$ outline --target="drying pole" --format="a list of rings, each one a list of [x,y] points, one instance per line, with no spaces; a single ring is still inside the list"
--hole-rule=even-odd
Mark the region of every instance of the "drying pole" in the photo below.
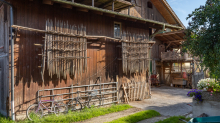
[[[13,121],[15,120],[14,105],[14,42],[12,30],[12,27],[11,28],[10,26],[11,44],[11,117]],[[11,5],[10,10],[10,23],[11,27],[13,24],[13,9]]]

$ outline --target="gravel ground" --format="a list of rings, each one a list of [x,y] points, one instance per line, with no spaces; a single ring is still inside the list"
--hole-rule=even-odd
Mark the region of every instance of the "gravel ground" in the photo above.
[[[137,101],[128,103],[132,106],[138,108],[133,108],[123,111],[109,114],[90,119],[82,122],[76,122],[79,123],[102,123],[107,122],[126,116],[136,113],[142,110],[154,110],[158,111],[161,115],[161,116],[148,119],[138,122],[139,123],[154,123],[161,120],[165,119],[171,116],[177,116],[182,115],[187,116],[191,115],[192,109],[193,108],[187,105],[192,103],[192,98],[187,97],[186,95],[190,89],[174,88],[175,87],[163,86],[161,87],[152,87],[151,94],[152,94],[151,99],[146,99],[142,101]]]
[[[144,110],[149,110],[149,109],[158,111],[158,112],[163,116],[145,120],[138,123],[153,123],[163,119],[167,118],[171,116],[177,116],[182,115],[187,116],[185,115],[190,115],[192,111],[192,107],[191,107],[186,104],[192,104],[192,98],[186,96],[186,95],[190,89],[174,88],[175,87],[163,86],[161,87],[152,87],[151,95],[152,93],[151,99],[146,99],[143,101],[141,101],[131,102],[130,105],[136,107],[141,108]]]

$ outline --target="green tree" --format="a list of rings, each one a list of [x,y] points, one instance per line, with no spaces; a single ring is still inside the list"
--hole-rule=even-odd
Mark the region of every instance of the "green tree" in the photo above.
[[[207,0],[205,6],[200,6],[200,8],[195,9],[192,13],[188,15],[187,20],[191,20],[186,30],[186,40],[182,45],[183,49],[183,53],[184,52],[188,51],[190,53],[194,56],[199,57],[202,61],[201,65],[207,67],[205,68],[209,68],[211,76],[215,78],[219,78],[220,76],[220,0]]]

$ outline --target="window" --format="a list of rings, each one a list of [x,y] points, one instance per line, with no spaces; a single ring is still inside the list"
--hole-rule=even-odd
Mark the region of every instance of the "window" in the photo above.
[[[114,22],[114,37],[120,38],[121,36],[121,23],[117,22]]]
[[[152,28],[149,28],[149,36],[151,36],[153,32]]]
[[[147,7],[153,9],[153,6],[151,2],[147,2]]]

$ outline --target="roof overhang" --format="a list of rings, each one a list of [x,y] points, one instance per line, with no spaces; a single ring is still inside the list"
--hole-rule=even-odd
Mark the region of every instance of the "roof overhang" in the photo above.
[[[78,8],[87,9],[85,10],[91,11],[100,12],[105,14],[109,16],[115,17],[121,19],[119,18],[123,18],[125,20],[129,20],[135,22],[146,23],[150,23],[154,25],[152,26],[159,26],[161,27],[165,25],[166,28],[177,29],[177,30],[179,29],[183,29],[183,27],[179,26],[166,23],[161,22],[148,19],[141,18],[128,15],[113,11],[109,10],[96,7],[91,6],[78,3],[69,1],[59,0],[51,0],[52,2],[57,3],[64,5],[68,5]]]
[[[164,43],[166,43],[170,45],[171,47],[172,45],[176,47],[176,46],[180,46],[182,43],[182,41],[185,41],[184,36],[185,38],[185,34],[184,30],[182,30],[178,31],[170,32],[158,34],[154,37],[157,39],[163,42]]]
[[[130,2],[125,0],[114,0],[114,11],[117,11],[118,12],[131,6],[135,6]],[[98,8],[104,8],[102,9],[112,10],[112,6],[113,0],[95,0],[95,4],[94,6]],[[92,5],[92,0],[74,0],[74,2],[87,5]]]
[[[184,30],[185,28],[185,27],[178,17],[170,6],[167,2],[166,0],[151,0],[151,1],[158,10],[163,16],[164,18],[169,24],[181,26]]]

